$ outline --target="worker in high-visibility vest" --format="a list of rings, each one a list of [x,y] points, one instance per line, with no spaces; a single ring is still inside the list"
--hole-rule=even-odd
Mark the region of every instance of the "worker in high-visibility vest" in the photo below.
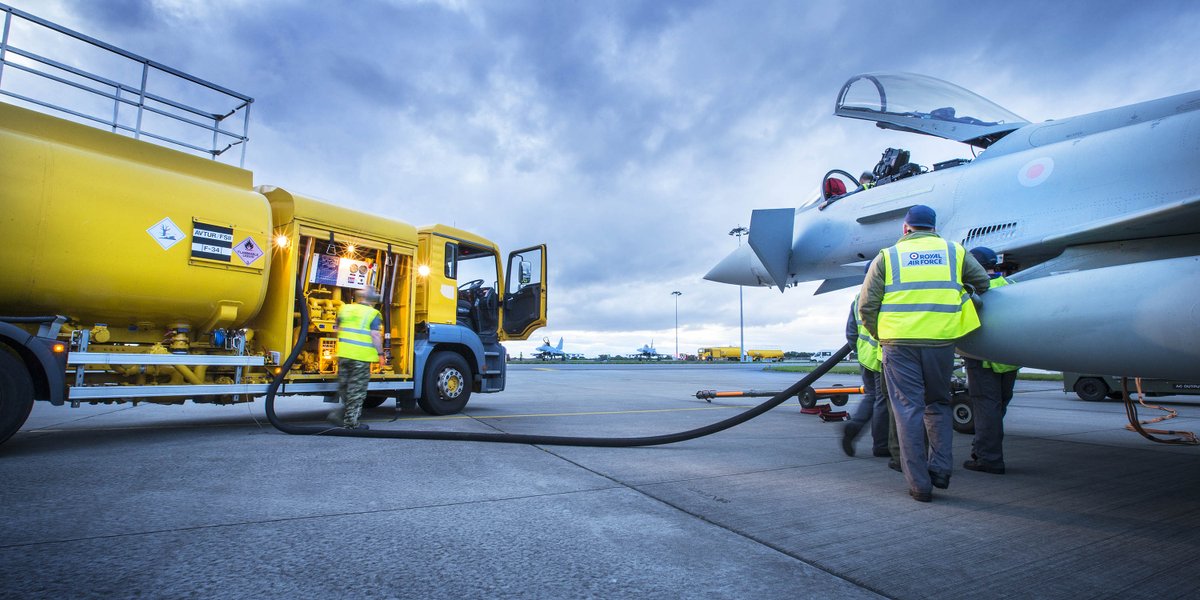
[[[344,407],[331,414],[329,420],[348,429],[369,429],[368,425],[359,421],[370,378],[370,365],[379,361],[384,351],[383,340],[382,314],[371,305],[381,300],[379,295],[372,287],[355,291],[356,302],[344,304],[339,310],[337,316],[338,396]]]
[[[995,474],[1005,474],[1005,467],[1003,452],[1003,420],[1008,405],[1012,398],[1019,366],[1009,365],[964,357],[975,429],[971,458],[963,463],[963,467],[969,470]],[[1009,284],[1008,280],[997,271],[998,256],[989,248],[980,246],[969,251],[987,271],[991,278],[990,287],[994,289]]]
[[[865,189],[869,189],[875,186],[876,180],[874,175],[872,171],[863,171],[859,178],[859,184]]]
[[[989,288],[989,277],[981,265],[957,242],[942,239],[936,232],[936,212],[926,205],[916,205],[906,213],[902,236],[895,246],[883,249],[871,263],[859,297],[859,315],[869,333],[881,343],[883,371],[900,443],[901,464],[912,498],[925,503],[932,499],[932,487],[947,489],[952,471],[952,445],[951,384],[956,340],[980,325],[967,286],[981,294]]]
[[[841,443],[843,451],[849,456],[855,456],[854,443],[860,433],[869,423],[872,436],[872,452],[875,457],[889,457],[889,422],[890,418],[887,406],[888,401],[881,374],[881,351],[877,341],[869,334],[859,318],[857,307],[857,295],[851,305],[850,315],[846,325],[846,340],[855,347],[863,384],[863,398],[844,428]]]

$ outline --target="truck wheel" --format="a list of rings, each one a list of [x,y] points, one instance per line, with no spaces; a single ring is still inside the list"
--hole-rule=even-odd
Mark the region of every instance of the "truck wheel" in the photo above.
[[[1109,391],[1107,386],[1101,379],[1094,377],[1085,377],[1077,380],[1073,388],[1074,391],[1081,400],[1092,402],[1096,402],[1104,400]]]
[[[435,415],[446,415],[459,413],[465,406],[471,396],[472,374],[466,360],[456,353],[443,351],[434,353],[426,366],[423,385],[423,396],[417,401],[425,412]]]
[[[969,394],[964,392],[952,394],[951,403],[951,407],[953,422],[953,429],[957,432],[967,434],[974,434],[975,430],[973,418],[973,410]]]
[[[33,387],[31,379],[22,361],[4,348],[0,346],[0,444],[5,441],[19,430],[30,414],[33,404]]]

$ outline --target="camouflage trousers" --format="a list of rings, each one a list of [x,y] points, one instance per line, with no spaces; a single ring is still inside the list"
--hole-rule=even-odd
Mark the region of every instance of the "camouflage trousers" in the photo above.
[[[346,427],[357,427],[367,392],[370,375],[370,363],[346,358],[338,358],[338,396],[344,407],[344,413],[342,425]]]

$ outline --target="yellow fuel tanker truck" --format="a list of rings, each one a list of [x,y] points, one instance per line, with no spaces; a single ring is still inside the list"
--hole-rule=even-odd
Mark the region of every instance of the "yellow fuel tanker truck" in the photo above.
[[[784,356],[784,352],[779,349],[753,349],[745,351],[753,362],[774,362],[783,360]]]
[[[506,271],[497,245],[480,236],[444,225],[421,227],[340,206],[277,187],[252,185],[252,172],[212,159],[248,139],[227,126],[228,115],[249,110],[251,99],[1,4],[7,33],[13,20],[80,40],[180,80],[229,95],[237,106],[227,114],[208,112],[146,90],[129,87],[75,68],[75,88],[114,85],[115,92],[98,92],[113,106],[98,117],[4,88],[12,72],[52,74],[65,65],[25,50],[7,37],[0,52],[0,254],[0,443],[20,429],[36,399],[57,405],[105,402],[247,402],[262,394],[300,338],[308,338],[279,391],[283,395],[323,395],[331,399],[336,392],[336,313],[359,289],[372,288],[382,296],[386,353],[372,373],[367,404],[376,406],[391,397],[436,415],[460,412],[472,394],[504,390],[507,358],[501,340],[524,339],[546,322],[546,249],[538,245],[508,254]],[[152,116],[202,128],[214,141],[209,149],[141,127]],[[307,337],[297,329],[303,307],[310,315]],[[210,155],[206,158],[164,146],[171,143]],[[46,109],[62,109],[66,119],[42,113]],[[99,122],[105,129],[72,121]],[[10,103],[14,98],[37,111]]]
[[[740,359],[741,351],[740,347],[729,346],[727,347],[711,347],[698,349],[697,354],[699,360],[709,361],[720,360],[736,361]],[[783,350],[771,349],[751,349],[745,351],[749,360],[757,362],[761,361],[770,362],[782,360],[784,355]]]
[[[722,360],[729,360],[734,361],[739,360],[741,352],[740,347],[732,346],[726,347],[711,347],[698,349],[697,354],[699,360],[707,361]]]

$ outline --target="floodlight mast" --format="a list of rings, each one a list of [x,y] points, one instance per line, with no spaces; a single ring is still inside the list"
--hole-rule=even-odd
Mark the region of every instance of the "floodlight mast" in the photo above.
[[[677,361],[680,355],[679,352],[679,340],[678,331],[679,327],[678,308],[678,303],[679,297],[683,293],[679,291],[674,291],[670,293],[675,297],[675,357]]]
[[[739,329],[740,333],[739,340],[739,345],[740,351],[739,358],[739,362],[746,362],[746,356],[744,338],[744,313],[743,286],[739,285]],[[737,237],[739,248],[741,245],[742,237],[750,232],[748,228],[739,225],[730,231],[729,235]]]

